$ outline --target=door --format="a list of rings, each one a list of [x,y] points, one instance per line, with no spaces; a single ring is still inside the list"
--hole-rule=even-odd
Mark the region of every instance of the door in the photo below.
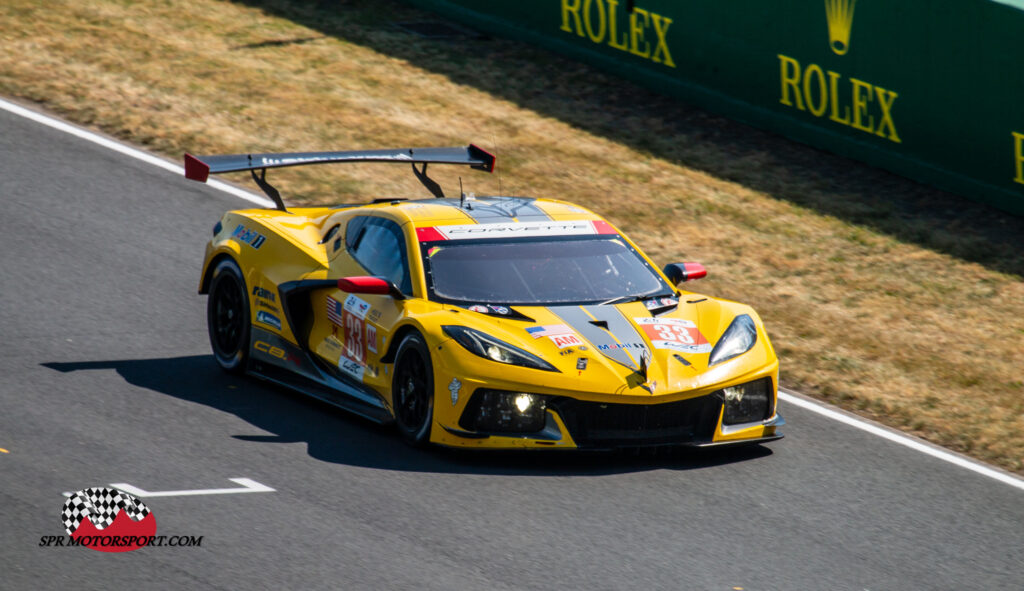
[[[381,391],[389,389],[390,377],[379,360],[385,354],[394,326],[402,316],[404,302],[387,295],[351,294],[336,289],[325,292],[321,310],[323,321],[315,323],[317,328],[311,335],[311,348],[324,360],[335,365],[348,378]],[[393,283],[408,296],[412,295],[408,255],[401,227],[394,221],[382,217],[364,215],[351,218],[344,226],[344,252],[335,257],[331,265],[331,277],[370,275],[385,278]]]

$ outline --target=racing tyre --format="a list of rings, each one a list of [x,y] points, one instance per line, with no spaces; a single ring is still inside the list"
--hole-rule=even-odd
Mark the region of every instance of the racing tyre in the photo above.
[[[429,351],[422,336],[417,333],[411,333],[404,338],[398,347],[392,388],[394,412],[397,426],[404,440],[411,445],[418,447],[428,442],[432,423],[434,385]]]
[[[249,354],[250,322],[248,295],[240,268],[233,259],[225,258],[217,263],[212,274],[209,292],[207,309],[208,329],[211,344],[215,359],[221,368],[230,373],[237,374],[244,371]]]

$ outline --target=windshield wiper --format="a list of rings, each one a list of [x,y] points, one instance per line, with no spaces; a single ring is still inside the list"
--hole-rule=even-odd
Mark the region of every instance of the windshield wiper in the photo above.
[[[628,296],[620,296],[601,302],[596,305],[601,306],[612,304],[623,303],[629,301],[637,301],[645,296],[626,295]]]
[[[646,295],[632,295],[620,296],[602,302],[596,305],[600,306],[629,302],[644,301],[655,298],[662,297],[674,297],[674,294],[650,294]]]

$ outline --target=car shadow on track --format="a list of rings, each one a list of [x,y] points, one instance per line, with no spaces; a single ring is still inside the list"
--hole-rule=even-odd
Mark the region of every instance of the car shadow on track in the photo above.
[[[223,436],[256,443],[286,443],[305,442],[310,457],[327,462],[390,470],[447,473],[550,476],[595,476],[661,469],[688,470],[713,467],[772,455],[770,448],[758,445],[731,449],[695,450],[664,450],[657,455],[641,454],[582,452],[544,452],[464,451],[435,448],[414,449],[404,444],[392,428],[374,424],[311,398],[250,378],[230,376],[219,369],[210,354],[184,357],[76,362],[48,362],[40,365],[61,372],[112,369],[132,385],[233,414],[270,435],[235,434]]]

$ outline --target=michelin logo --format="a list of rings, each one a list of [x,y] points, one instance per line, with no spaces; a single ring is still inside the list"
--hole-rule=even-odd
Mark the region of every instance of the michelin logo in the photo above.
[[[278,330],[281,330],[281,320],[274,315],[260,309],[257,314],[257,322],[270,326]]]

